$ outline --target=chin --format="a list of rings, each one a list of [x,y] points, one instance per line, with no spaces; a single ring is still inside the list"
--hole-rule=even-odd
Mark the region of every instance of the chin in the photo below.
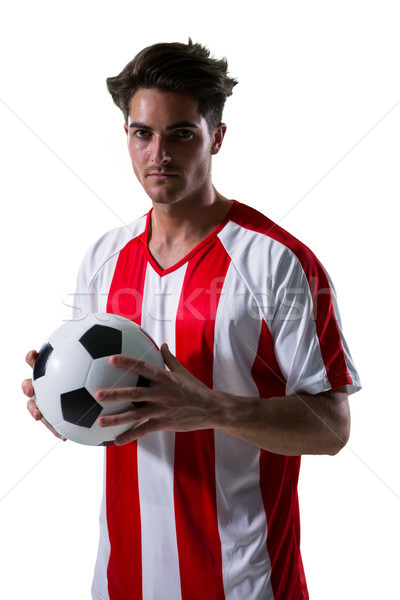
[[[169,205],[178,203],[183,200],[187,196],[185,196],[180,193],[159,193],[153,191],[155,190],[150,190],[146,192],[154,204]]]

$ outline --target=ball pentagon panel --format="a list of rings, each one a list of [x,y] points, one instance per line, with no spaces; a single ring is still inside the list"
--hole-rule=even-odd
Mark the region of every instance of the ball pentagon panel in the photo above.
[[[62,413],[64,420],[74,425],[87,428],[91,428],[102,411],[102,408],[85,387],[83,387],[78,389],[63,393],[60,395]]]
[[[95,324],[87,330],[79,340],[79,341],[91,356],[94,359],[121,353],[122,341],[122,332],[116,328],[105,325]]]
[[[60,433],[54,424],[62,422],[63,418],[60,399],[62,394],[80,388],[85,387],[85,382],[91,365],[92,359],[84,349],[76,341],[57,347],[55,347],[47,364],[45,376],[38,378],[33,382],[37,406],[47,422],[53,426]]]
[[[39,355],[34,365],[33,372],[33,380],[39,379],[39,378],[45,376],[47,363],[52,353],[54,348],[52,347],[50,343],[46,342],[39,351]]]

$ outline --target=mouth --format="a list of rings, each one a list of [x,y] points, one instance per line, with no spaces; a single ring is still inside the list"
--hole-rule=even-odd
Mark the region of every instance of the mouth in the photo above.
[[[164,172],[151,172],[146,176],[157,180],[162,180],[171,178],[176,177],[176,174],[172,173]]]

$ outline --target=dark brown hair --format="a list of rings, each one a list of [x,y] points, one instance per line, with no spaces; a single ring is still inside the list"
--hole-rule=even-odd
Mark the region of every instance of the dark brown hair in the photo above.
[[[136,91],[142,88],[176,92],[186,95],[197,101],[199,111],[206,119],[211,132],[221,123],[223,110],[226,98],[232,94],[233,87],[237,84],[237,80],[227,76],[228,65],[225,58],[220,60],[210,57],[210,51],[205,47],[189,39],[188,44],[178,43],[160,43],[147,47],[137,54],[133,60],[129,62],[119,75],[106,79],[107,87],[115,103],[122,110],[126,123],[128,119],[130,102]]]

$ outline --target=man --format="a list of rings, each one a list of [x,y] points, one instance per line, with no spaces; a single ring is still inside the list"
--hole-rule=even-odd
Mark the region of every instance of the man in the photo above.
[[[206,598],[237,600],[304,600],[308,595],[299,547],[299,517],[297,485],[301,454],[335,454],[347,443],[350,421],[347,394],[359,388],[358,377],[342,334],[333,288],[321,264],[307,247],[255,210],[221,195],[212,185],[211,160],[220,150],[227,126],[222,123],[222,108],[236,81],[227,76],[227,62],[212,59],[205,47],[189,44],[158,44],[144,50],[116,77],[108,79],[108,89],[123,112],[129,152],[135,174],[152,201],[152,211],[132,224],[107,233],[89,250],[78,275],[76,316],[105,311],[123,315],[141,324],[160,345],[167,369],[163,370],[139,360],[119,356],[112,359],[114,365],[137,372],[152,381],[149,388],[102,390],[97,398],[134,401],[132,411],[98,420],[102,427],[131,422],[133,427],[106,450],[105,489],[101,513],[101,535],[92,591],[93,599],[128,600],[202,600]],[[36,419],[42,418],[32,398],[27,407]],[[25,393],[32,395],[31,382],[24,382]],[[32,351],[26,359],[32,365],[36,356]]]

